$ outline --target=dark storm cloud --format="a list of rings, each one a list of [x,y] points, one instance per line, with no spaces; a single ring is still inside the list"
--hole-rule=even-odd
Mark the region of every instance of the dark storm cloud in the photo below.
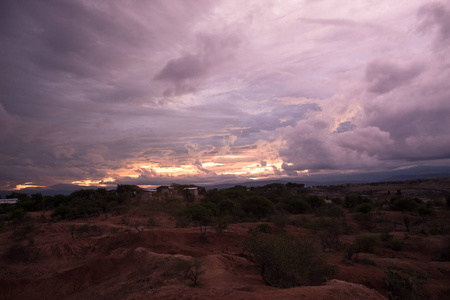
[[[391,63],[378,61],[373,61],[367,65],[366,70],[365,78],[368,83],[368,90],[374,93],[381,94],[386,93],[398,87],[407,83],[420,74],[422,70],[422,66],[420,64],[414,63],[410,65],[403,68]]]
[[[419,28],[424,31],[435,29],[438,31],[435,37],[436,44],[446,44],[450,43],[450,8],[443,3],[437,2],[433,2],[427,4],[420,8],[418,12],[418,16],[421,21],[420,27]]]
[[[188,53],[174,59],[169,60],[162,70],[155,76],[155,80],[171,83],[173,87],[169,88],[164,91],[164,96],[172,96],[195,92],[201,83],[201,79],[204,79],[213,69],[218,67],[227,60],[232,60],[233,52],[240,43],[239,37],[235,34],[230,34],[226,36],[211,36],[207,35],[199,36],[197,50],[195,54]]]

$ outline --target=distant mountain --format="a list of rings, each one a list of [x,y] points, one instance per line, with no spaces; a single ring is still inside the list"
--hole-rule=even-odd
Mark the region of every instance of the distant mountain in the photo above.
[[[16,191],[15,192],[25,193],[29,195],[32,194],[36,193],[40,193],[45,196],[53,196],[59,194],[68,195],[73,192],[79,190],[83,189],[98,188],[94,186],[89,187],[85,186],[81,186],[69,184],[58,184],[56,185],[45,188],[27,188]],[[7,195],[11,194],[12,191],[0,191],[0,194],[3,198]]]
[[[371,172],[344,174],[340,173],[328,174],[308,175],[301,177],[288,177],[270,180],[255,180],[222,184],[223,183],[204,185],[208,189],[218,188],[220,189],[232,187],[236,185],[243,185],[249,187],[258,186],[262,186],[273,183],[280,183],[285,184],[289,182],[302,183],[306,186],[331,185],[335,185],[349,183],[366,183],[373,182],[402,181],[416,179],[439,178],[450,177],[450,166],[418,166],[414,167],[396,170],[380,172]],[[19,192],[30,194],[39,193],[52,196],[58,194],[62,194],[67,195],[77,190],[83,189],[98,188],[94,186],[88,187],[69,184],[59,184],[46,188],[29,188],[20,190]],[[11,191],[0,191],[0,195],[4,197],[12,192]],[[107,189],[116,188],[114,187],[108,187]],[[192,184],[197,184],[193,180]]]
[[[437,178],[450,177],[450,166],[440,166],[436,167],[430,166],[418,166],[404,169],[380,172],[352,173],[350,174],[340,174],[336,173],[332,174],[322,174],[299,177],[292,177],[280,179],[257,181],[259,180],[232,183],[211,185],[205,187],[208,189],[217,188],[225,188],[232,187],[236,185],[243,185],[248,187],[257,186],[261,186],[273,183],[288,183],[286,182],[302,183],[306,186],[329,185],[334,185],[350,183],[363,183],[376,182],[397,181],[401,181],[417,179]]]

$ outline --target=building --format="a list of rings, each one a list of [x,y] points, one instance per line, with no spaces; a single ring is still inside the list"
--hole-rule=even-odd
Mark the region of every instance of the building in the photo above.
[[[9,199],[0,199],[0,204],[17,204],[19,200],[18,198],[13,198]]]
[[[173,192],[173,188],[168,186],[161,186],[156,189],[157,191],[157,193],[170,194],[174,193]]]
[[[190,188],[185,188],[185,190],[188,190],[192,195],[197,196],[198,196],[198,187],[188,187]]]

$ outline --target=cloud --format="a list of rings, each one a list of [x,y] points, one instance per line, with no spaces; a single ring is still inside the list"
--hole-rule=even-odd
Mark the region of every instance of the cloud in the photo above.
[[[208,182],[281,176],[281,170],[293,175],[302,170],[371,170],[448,159],[449,97],[449,7],[447,3],[412,0],[406,5],[389,1],[363,1],[356,6],[333,0],[300,2],[242,1],[148,1],[119,3],[114,1],[5,1],[0,2],[0,174],[0,187],[33,182],[40,186],[86,180],[101,181],[110,177],[131,183],[134,177],[136,183],[188,181]]]
[[[419,29],[426,32],[434,29],[438,32],[435,33],[435,42],[437,46],[446,45],[450,44],[450,9],[447,3],[447,7],[444,3],[438,2],[431,2],[421,7],[418,12],[418,16],[421,21]]]
[[[387,62],[377,61],[373,61],[367,65],[366,69],[365,78],[368,84],[368,91],[378,94],[381,94],[389,92],[396,88],[409,82],[421,73],[423,67],[418,63],[413,63],[403,68],[398,66],[398,65]]]
[[[449,54],[442,52],[438,55],[429,50],[426,56],[422,54],[420,60],[414,58],[414,48],[410,59],[398,58],[394,64],[389,57],[379,57],[366,63],[365,77],[342,89],[340,93],[321,102],[321,111],[308,111],[304,118],[294,126],[287,128],[284,132],[285,145],[281,148],[280,153],[284,161],[283,168],[287,174],[308,169],[320,171],[333,170],[352,170],[393,168],[409,162],[423,163],[450,158],[450,140],[447,129],[450,123],[446,117],[450,112],[450,87],[445,83],[450,77]],[[445,14],[446,10],[439,3],[419,8],[419,17],[424,13]],[[442,32],[438,31],[429,38],[442,40]],[[433,22],[445,22],[439,17],[437,21],[433,18]]]
[[[169,60],[162,70],[155,76],[155,80],[171,83],[174,87],[164,90],[164,96],[172,96],[195,92],[197,89],[197,85],[201,84],[202,80],[215,68],[219,67],[223,62],[233,59],[233,53],[240,43],[239,37],[235,34],[223,35],[200,35],[198,38],[197,52],[194,54],[188,53],[174,59]]]

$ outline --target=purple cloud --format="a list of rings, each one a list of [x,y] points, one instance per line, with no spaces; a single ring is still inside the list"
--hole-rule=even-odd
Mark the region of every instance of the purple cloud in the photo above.
[[[29,181],[42,185],[87,181],[105,182],[112,178],[119,182],[148,184],[152,182],[206,182],[278,177],[307,169],[311,172],[335,172],[362,171],[401,167],[409,164],[448,163],[450,95],[449,84],[449,4],[443,1],[412,0],[406,5],[386,0],[379,2],[361,2],[358,6],[330,0],[300,3],[264,1],[196,1],[152,1],[119,3],[114,1],[5,1],[0,6],[0,186],[11,188]]]
[[[422,70],[422,66],[418,63],[414,63],[408,66],[403,68],[391,63],[384,62],[378,61],[373,61],[367,65],[366,70],[365,78],[368,84],[368,89],[369,91],[377,94],[381,94],[389,92],[398,87],[407,83],[420,74]]]
[[[186,54],[178,58],[169,60],[162,70],[155,76],[155,80],[171,83],[174,88],[169,88],[164,91],[164,96],[172,96],[195,92],[202,79],[204,79],[213,69],[218,67],[226,61],[232,59],[234,49],[240,45],[240,39],[235,35],[230,35],[222,37],[202,35],[198,39],[198,49],[196,54]]]

